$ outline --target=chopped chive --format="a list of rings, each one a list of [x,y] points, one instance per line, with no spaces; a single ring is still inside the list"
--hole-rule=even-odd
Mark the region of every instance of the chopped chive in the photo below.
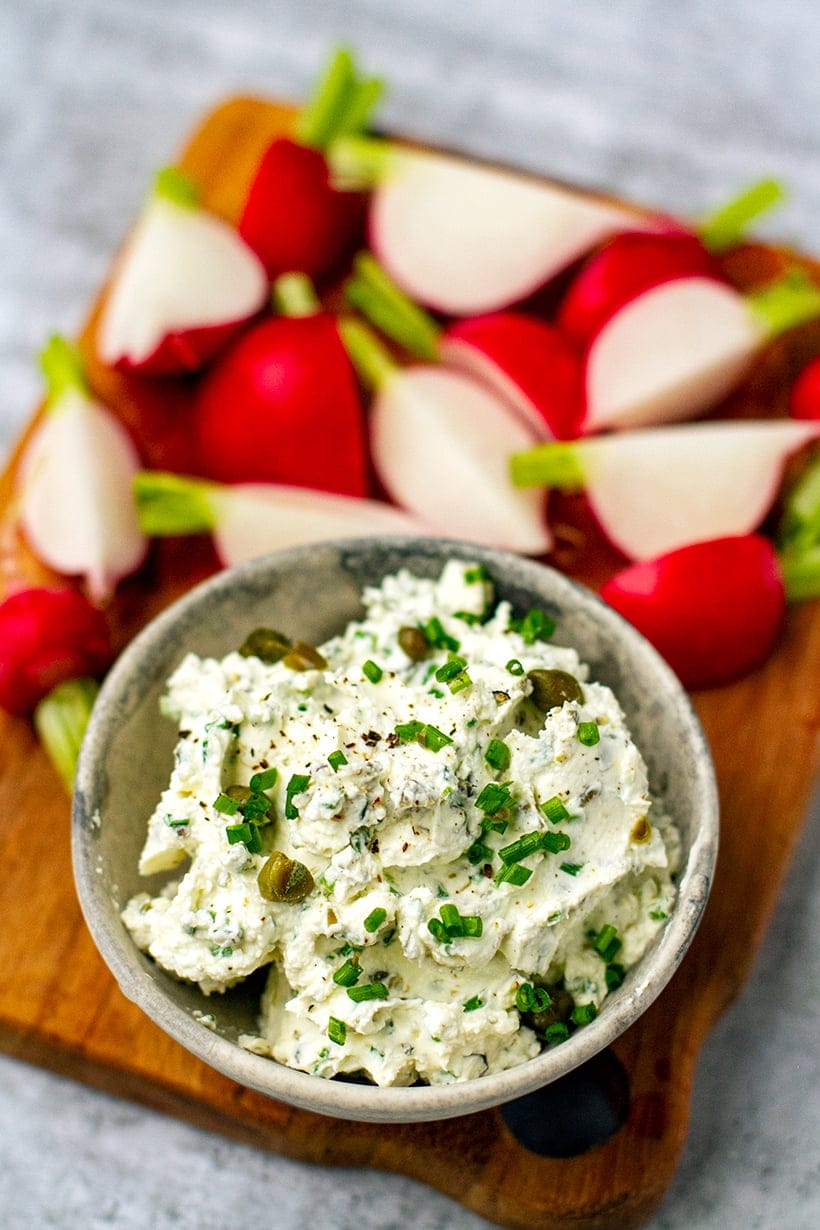
[[[579,1027],[587,1024],[594,1020],[597,1015],[597,1009],[594,1003],[590,1002],[573,1007],[570,1020]]]
[[[285,814],[286,818],[291,819],[298,818],[299,813],[292,800],[294,796],[304,792],[308,787],[310,780],[309,775],[295,774],[290,779],[286,788]]]
[[[660,908],[656,908],[649,912],[649,918],[655,921],[660,921],[665,919],[668,917],[667,912]]]
[[[239,810],[239,801],[225,793],[221,792],[217,797],[213,805],[216,810],[226,815],[235,815]]]
[[[556,853],[570,848],[571,844],[571,839],[568,834],[560,831],[543,833],[540,838],[541,847],[550,853]]]
[[[464,934],[460,913],[455,905],[448,903],[441,906],[440,911],[440,917],[450,937],[455,938]]]
[[[243,843],[250,853],[259,853],[262,848],[262,842],[258,827],[254,822],[245,822],[227,826],[225,831],[229,845]]]
[[[449,938],[446,927],[440,919],[432,918],[428,922],[428,930],[438,942],[443,943],[447,942]]]
[[[263,792],[273,787],[278,779],[278,770],[274,766],[261,772],[254,774],[250,779],[249,786],[252,792]]]
[[[520,676],[524,674],[524,668],[522,663],[518,659],[512,658],[506,664],[506,669],[512,676]]]
[[[466,569],[464,575],[464,579],[467,584],[472,584],[480,582],[491,582],[492,578],[485,565],[481,564],[476,566]]]
[[[471,938],[480,938],[483,934],[483,919],[479,916],[461,916],[461,923],[464,937]]]
[[[562,800],[557,795],[552,797],[540,805],[540,810],[551,823],[556,824],[562,821],[570,818],[570,814]]]
[[[358,964],[350,960],[346,960],[333,974],[333,981],[340,986],[349,987],[357,983],[361,975],[362,971]]]
[[[503,808],[507,807],[512,801],[511,791],[509,785],[505,783],[491,783],[486,784],[481,791],[475,801],[475,805],[487,815],[495,815]]]
[[[345,1023],[336,1018],[331,1016],[328,1023],[327,1035],[330,1040],[338,1045],[344,1045],[346,1038],[346,1027]]]
[[[543,1012],[549,1007],[552,1001],[550,995],[544,988],[536,987],[529,983],[523,983],[518,989],[516,996],[516,1006],[519,1012]]]
[[[383,999],[387,998],[389,993],[385,983],[377,981],[359,986],[351,986],[347,988],[347,995],[355,1002],[362,1002],[370,1000]]]
[[[500,772],[506,771],[509,767],[511,760],[511,753],[509,748],[502,740],[494,738],[490,742],[485,750],[484,757],[485,761],[493,768]]]
[[[618,963],[611,963],[606,966],[605,977],[606,985],[609,991],[615,990],[622,985],[625,975],[625,969],[623,965]]]
[[[582,868],[583,864],[568,862],[562,862],[560,865],[560,870],[565,873],[572,876],[577,876],[579,872]]]
[[[558,1021],[549,1025],[544,1032],[545,1041],[550,1044],[557,1044],[565,1041],[569,1036],[569,1028],[564,1022]]]
[[[600,733],[597,723],[589,721],[579,723],[577,730],[577,736],[580,742],[586,746],[595,746],[600,740]]]
[[[423,738],[424,744],[429,750],[438,751],[442,749],[445,745],[452,744],[453,740],[448,736],[434,726],[427,724],[423,730]]]
[[[447,634],[439,618],[433,615],[422,628],[429,645],[434,648],[444,648],[454,652],[458,651],[460,644],[457,639]]]
[[[509,823],[507,819],[501,818],[496,818],[489,816],[485,816],[481,822],[481,828],[483,832],[493,831],[502,834],[506,831]]]
[[[425,724],[416,720],[395,726],[395,733],[401,743],[408,743],[416,740],[425,731]]]
[[[337,750],[328,755],[328,761],[334,772],[338,772],[339,768],[349,763],[343,751]]]
[[[552,834],[541,834],[538,830],[525,834],[510,844],[500,849],[499,856],[504,864],[516,863],[534,853],[542,847],[542,838]]]
[[[482,621],[482,616],[473,612],[462,610],[454,611],[452,616],[471,626],[479,625]]]
[[[263,793],[254,791],[241,805],[241,811],[246,820],[255,820],[260,823],[267,823],[272,804],[270,799]]]
[[[447,683],[451,694],[455,695],[472,686],[472,679],[466,671],[462,671]]]
[[[383,908],[377,907],[370,913],[364,921],[364,928],[366,932],[372,933],[378,930],[387,917],[387,911]]]
[[[491,861],[493,857],[493,851],[487,845],[480,841],[475,841],[468,849],[466,853],[469,862],[473,865],[483,862]]]
[[[505,864],[495,877],[494,882],[498,885],[505,883],[510,883],[516,886],[522,886],[528,881],[532,874],[530,869],[516,863]]]
[[[593,939],[592,947],[606,963],[610,964],[622,946],[622,942],[618,937],[616,928],[610,924],[606,924]]]
[[[466,1001],[463,1006],[463,1010],[465,1013],[474,1011],[483,1006],[483,1001],[479,995],[475,995]]]
[[[532,608],[521,620],[511,620],[509,625],[511,630],[519,633],[526,644],[532,645],[538,640],[546,640],[552,637],[556,629],[556,622],[539,608]]]
[[[435,677],[438,682],[447,682],[461,673],[467,665],[466,659],[457,655],[453,655],[450,659],[435,671]]]
[[[363,663],[362,670],[367,679],[374,684],[379,682],[383,676],[383,670],[372,659],[368,659]]]
[[[392,943],[396,935],[396,928],[394,927],[388,930],[382,937],[382,944],[386,947]]]

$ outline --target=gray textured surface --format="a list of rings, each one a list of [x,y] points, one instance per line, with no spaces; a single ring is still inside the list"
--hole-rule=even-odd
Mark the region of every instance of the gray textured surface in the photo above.
[[[0,7],[0,359],[3,378],[0,453],[8,446],[39,392],[32,355],[50,329],[76,330],[154,167],[169,159],[203,111],[224,95],[244,90],[301,97],[329,43],[344,36],[393,84],[384,118],[393,127],[694,215],[746,180],[771,171],[792,184],[793,203],[766,229],[816,251],[820,248],[820,159],[818,155],[820,8],[811,0],[774,5],[763,0],[577,0],[573,5],[547,0],[232,0],[141,0],[6,0]],[[0,1206],[6,1230],[125,1228],[167,1230],[293,1230],[316,1220],[334,1230],[375,1230],[410,1225],[470,1230],[487,1224],[419,1185],[393,1176],[309,1168],[246,1149],[3,1058],[0,1062]],[[651,1230],[762,1230],[781,1225],[800,1230],[820,1225],[818,1011],[820,1000],[820,862],[816,808],[751,981],[710,1039],[698,1070],[690,1138],[681,1170]]]

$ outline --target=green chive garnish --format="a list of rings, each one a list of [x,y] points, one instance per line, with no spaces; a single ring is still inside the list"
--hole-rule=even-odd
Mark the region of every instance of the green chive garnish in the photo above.
[[[262,842],[258,827],[254,822],[245,822],[226,826],[225,832],[229,844],[244,844],[250,853],[259,853],[262,848]]]
[[[455,677],[448,681],[448,686],[451,694],[455,695],[472,686],[472,679],[466,671],[461,671]]]
[[[510,629],[519,633],[526,644],[531,645],[538,640],[546,640],[552,637],[556,628],[556,622],[541,609],[533,608],[521,620],[510,620]]]
[[[606,985],[609,991],[613,991],[622,985],[625,975],[625,970],[624,966],[618,963],[611,963],[606,966],[605,977]]]
[[[490,742],[485,750],[484,757],[485,761],[493,768],[500,772],[506,771],[509,767],[511,760],[511,753],[509,747],[501,740],[493,738]]]
[[[438,942],[443,943],[447,942],[449,938],[446,927],[440,919],[432,918],[428,922],[428,930]]]
[[[383,676],[383,670],[372,659],[368,659],[363,663],[362,670],[367,679],[374,684],[379,682]]]
[[[273,787],[278,779],[278,770],[274,766],[261,772],[254,774],[250,779],[249,786],[252,792],[263,792]]]
[[[435,671],[435,677],[438,682],[447,682],[453,679],[463,671],[467,665],[466,659],[453,654],[450,659]]]
[[[479,625],[482,621],[482,616],[473,612],[461,610],[453,612],[453,617],[458,619],[472,626]]]
[[[550,1044],[557,1044],[565,1041],[569,1036],[569,1030],[567,1025],[563,1022],[558,1021],[551,1024],[545,1029],[545,1041]]]
[[[536,987],[529,983],[524,983],[519,988],[516,995],[516,1006],[519,1012],[541,1012],[546,1010],[552,1002],[550,995],[544,988]]]
[[[382,982],[374,982],[360,986],[351,986],[347,988],[347,995],[355,1002],[362,1002],[370,1000],[383,999],[387,998],[389,993],[386,985]]]
[[[460,919],[464,937],[471,938],[480,938],[483,934],[483,919],[479,916],[462,916]]]
[[[551,823],[556,824],[562,821],[570,818],[570,814],[562,800],[557,795],[552,797],[540,805],[540,809],[545,816]]]
[[[366,932],[372,933],[378,930],[387,917],[387,911],[383,908],[377,907],[370,913],[364,921],[364,928]]]
[[[225,793],[221,792],[215,800],[213,805],[216,810],[226,815],[235,815],[239,810],[239,801]]]
[[[334,772],[338,772],[339,768],[349,763],[342,750],[337,750],[328,755],[328,761]]]
[[[487,815],[495,815],[503,808],[507,807],[512,801],[509,784],[495,783],[490,782],[485,785],[475,801],[475,805]]]
[[[456,938],[464,934],[460,914],[456,906],[448,903],[441,906],[440,911],[440,917],[448,933],[452,938]]]
[[[571,1019],[574,1024],[581,1026],[588,1024],[597,1017],[597,1009],[594,1003],[591,1002],[575,1006],[571,1014]]]
[[[518,659],[512,658],[506,664],[506,669],[512,676],[520,676],[524,674],[524,668],[522,663]]]
[[[586,746],[595,746],[600,740],[600,733],[597,723],[589,721],[579,723],[577,730],[577,736],[580,742]]]
[[[622,942],[618,937],[616,928],[610,924],[606,924],[593,939],[592,945],[594,949],[607,964],[611,963],[622,946]]]
[[[267,823],[272,804],[270,799],[264,794],[254,791],[241,805],[242,815],[248,820],[255,820],[260,823]]]
[[[485,816],[481,822],[481,828],[483,832],[494,831],[503,834],[509,826],[509,820],[502,818],[497,818],[490,816]]]
[[[458,640],[447,634],[439,618],[433,615],[427,622],[422,629],[429,645],[434,648],[440,648],[447,649],[453,652],[457,652],[460,646]]]
[[[571,844],[571,839],[568,834],[559,831],[557,832],[547,832],[541,835],[540,842],[542,848],[551,853],[556,853],[570,848]]]
[[[464,577],[466,583],[471,584],[484,581],[489,582],[492,580],[491,576],[485,565],[481,564],[465,570]]]
[[[466,1001],[463,1006],[463,1010],[465,1013],[474,1011],[482,1007],[483,1001],[479,995],[475,995]]]
[[[291,819],[298,818],[299,813],[293,802],[293,797],[305,791],[309,785],[310,779],[308,775],[294,774],[290,779],[286,788],[285,814],[286,818]]]
[[[510,844],[500,849],[499,854],[502,861],[506,864],[518,862],[534,853],[542,847],[542,837],[553,835],[549,834],[541,834],[538,830],[525,834]]]
[[[453,740],[448,736],[434,726],[428,724],[424,726],[423,735],[424,744],[429,750],[436,751],[441,750],[445,745],[452,744]]]
[[[425,724],[419,721],[415,720],[407,723],[396,725],[395,732],[401,743],[407,743],[415,741],[425,731]]]
[[[496,886],[505,883],[510,883],[516,886],[523,886],[532,875],[532,871],[520,864],[516,863],[511,863],[505,865],[495,877]]]
[[[346,1027],[345,1023],[331,1016],[328,1023],[327,1036],[333,1042],[339,1045],[344,1045],[346,1038]]]
[[[476,841],[467,849],[467,857],[469,862],[473,865],[483,862],[491,861],[493,856],[493,851],[487,845],[480,841]]]
[[[576,876],[584,865],[570,862],[562,862],[560,865],[560,870],[571,876]]]
[[[361,975],[362,971],[359,965],[347,959],[333,974],[333,980],[338,986],[350,987],[357,983]]]

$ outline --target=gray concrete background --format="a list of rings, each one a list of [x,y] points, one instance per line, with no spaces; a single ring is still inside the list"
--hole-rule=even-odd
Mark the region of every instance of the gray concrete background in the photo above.
[[[764,230],[820,252],[820,152],[818,148],[820,9],[812,0],[676,0],[456,0],[164,0],[5,0],[0,6],[0,455],[4,454],[39,394],[33,354],[51,330],[76,331],[155,167],[169,160],[202,114],[223,97],[239,91],[302,98],[329,45],[342,37],[392,83],[383,118],[389,127],[695,216],[746,181],[773,172],[791,185],[792,201]],[[487,1223],[413,1181],[369,1172],[310,1168],[246,1148],[0,1057],[0,1224],[7,1229],[292,1230],[313,1223],[334,1230],[388,1230],[408,1226],[476,1230]],[[682,1167],[652,1230],[723,1230],[820,1226],[820,955],[820,821],[815,807],[751,981],[703,1050],[694,1096],[692,1128]],[[761,801],[761,814],[750,818],[750,840],[775,801]]]

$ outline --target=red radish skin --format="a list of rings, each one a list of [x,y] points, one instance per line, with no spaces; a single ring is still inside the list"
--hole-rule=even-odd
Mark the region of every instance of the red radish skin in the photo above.
[[[789,412],[794,419],[820,421],[820,355],[807,364],[799,374],[791,390],[789,405]]]
[[[330,181],[328,164],[323,153],[286,138],[279,138],[268,148],[252,182],[239,223],[239,233],[262,261],[271,280],[290,271],[304,272],[314,280],[324,279],[336,269],[359,240],[364,228],[365,203],[362,194],[335,189]]]
[[[697,543],[624,569],[602,587],[601,597],[628,620],[656,647],[688,689],[716,687],[740,678],[766,661],[778,640],[786,608],[784,588],[777,557],[770,542],[757,534],[722,538]]]
[[[112,654],[108,625],[103,615],[74,590],[35,588],[17,592],[0,604],[0,708],[13,715],[24,716],[32,712],[38,703],[60,683],[83,676],[100,674],[109,664]]]
[[[300,317],[278,317],[265,320],[246,333],[203,378],[192,420],[196,454],[202,473],[221,482],[271,482],[316,488],[345,495],[364,496],[368,489],[365,426],[355,376],[332,316],[323,313]]]
[[[583,411],[581,358],[577,346],[557,328],[523,313],[499,312],[456,322],[443,333],[439,346],[440,358],[450,366],[466,372],[492,388],[516,409],[542,438],[570,439],[576,434]]]

